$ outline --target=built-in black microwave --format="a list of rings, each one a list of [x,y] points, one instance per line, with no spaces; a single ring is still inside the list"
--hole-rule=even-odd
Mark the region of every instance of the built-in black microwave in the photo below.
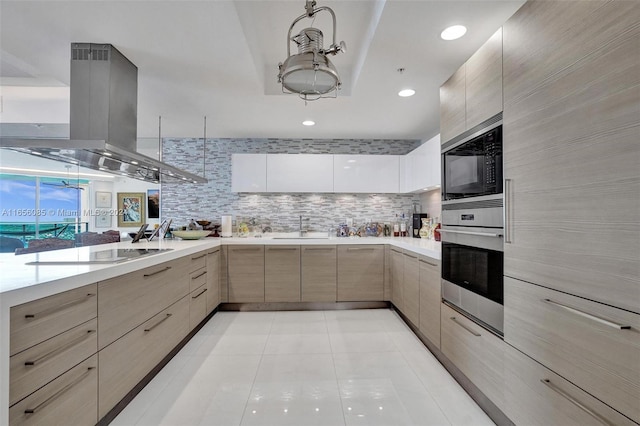
[[[502,124],[488,130],[484,130],[446,148],[442,153],[442,197],[443,201],[498,194],[503,194],[503,175]]]

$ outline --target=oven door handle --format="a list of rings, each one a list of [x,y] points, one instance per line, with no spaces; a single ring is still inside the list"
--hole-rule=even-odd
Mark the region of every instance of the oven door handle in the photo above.
[[[441,228],[439,231],[440,232],[469,235],[480,236],[488,237],[501,238],[503,237],[503,234],[499,233],[491,233],[481,232],[465,231],[453,230]]]

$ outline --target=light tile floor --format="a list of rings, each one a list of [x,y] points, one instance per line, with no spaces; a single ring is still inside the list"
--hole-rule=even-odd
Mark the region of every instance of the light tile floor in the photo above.
[[[491,421],[422,344],[395,312],[385,309],[370,310],[283,312],[221,312],[216,314],[116,418],[111,425],[225,425],[328,425],[494,425]]]

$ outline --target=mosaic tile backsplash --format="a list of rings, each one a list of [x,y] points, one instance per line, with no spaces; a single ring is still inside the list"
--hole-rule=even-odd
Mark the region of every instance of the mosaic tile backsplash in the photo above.
[[[210,181],[206,184],[162,184],[162,218],[173,218],[175,225],[187,225],[190,219],[207,219],[219,224],[221,215],[230,214],[241,220],[255,218],[259,224],[271,227],[274,232],[298,231],[300,215],[309,219],[304,226],[311,231],[327,231],[351,218],[358,225],[369,220],[381,222],[391,221],[396,214],[409,213],[415,203],[420,203],[420,196],[412,194],[272,194],[231,193],[231,154],[236,153],[247,153],[292,154],[296,153],[388,155],[405,155],[420,145],[421,140],[358,140],[268,139],[207,139],[205,144],[202,138],[175,139],[168,138],[163,140],[163,161],[177,167],[205,177]]]

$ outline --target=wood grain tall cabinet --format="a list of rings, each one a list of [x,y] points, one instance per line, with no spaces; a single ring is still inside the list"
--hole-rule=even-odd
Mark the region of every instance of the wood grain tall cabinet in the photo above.
[[[543,2],[529,1],[503,26],[504,118],[503,133],[504,143],[506,222],[505,248],[505,341],[563,378],[537,377],[536,380],[551,380],[542,389],[552,395],[564,394],[580,402],[580,388],[636,422],[640,422],[640,40],[640,3],[635,1]],[[604,417],[598,404],[582,404],[597,416]],[[519,420],[522,401],[516,401],[509,408]],[[512,365],[519,356],[507,357],[507,369],[525,371]],[[522,391],[523,387],[507,389],[509,394]]]
[[[441,104],[440,115],[440,139],[443,144],[501,112],[503,108],[502,75],[502,48],[503,36],[501,28],[475,52],[440,88],[440,100]]]

